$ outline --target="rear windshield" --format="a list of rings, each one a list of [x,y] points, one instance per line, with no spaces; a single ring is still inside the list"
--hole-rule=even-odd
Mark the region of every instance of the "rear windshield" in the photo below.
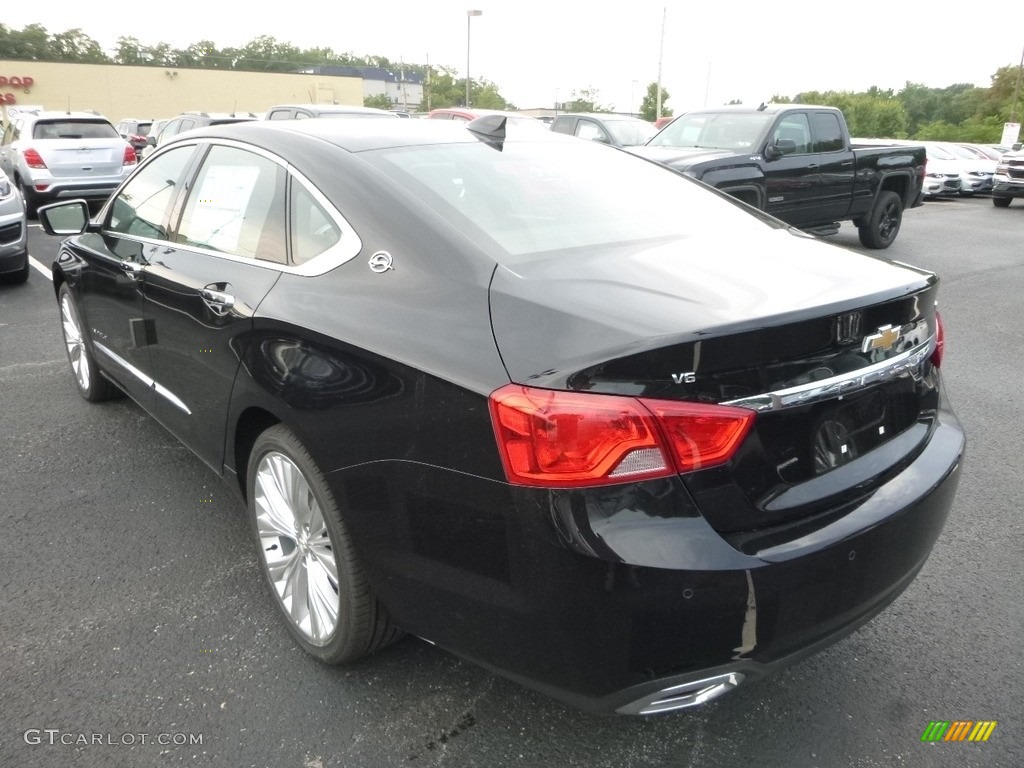
[[[74,119],[59,119],[57,120],[40,121],[34,124],[33,133],[33,139],[93,139],[120,138],[114,126],[108,122],[100,120]]]
[[[480,230],[513,258],[567,248],[599,246],[665,238],[718,237],[721,233],[763,229],[766,221],[781,226],[769,217],[760,217],[674,171],[622,151],[587,141],[506,142],[500,151],[482,142],[391,148],[363,153],[363,157],[435,210],[443,218],[470,234]]]

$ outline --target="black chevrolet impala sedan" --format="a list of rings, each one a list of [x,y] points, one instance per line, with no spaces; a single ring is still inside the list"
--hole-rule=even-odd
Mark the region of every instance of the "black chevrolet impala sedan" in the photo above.
[[[905,589],[927,559],[951,507],[966,443],[941,387],[943,331],[936,305],[938,279],[928,272],[821,243],[673,171],[607,147],[502,121],[500,115],[471,122],[342,120],[236,124],[189,133],[154,152],[90,221],[85,204],[71,200],[39,211],[47,231],[66,236],[52,270],[73,381],[89,402],[125,392],[242,495],[270,593],[296,642],[324,663],[347,663],[409,633],[592,712],[652,714],[702,703],[835,641],[876,615]]]

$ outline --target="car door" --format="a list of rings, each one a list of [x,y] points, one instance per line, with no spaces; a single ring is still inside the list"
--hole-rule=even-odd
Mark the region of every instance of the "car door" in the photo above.
[[[848,146],[838,115],[829,111],[811,112],[810,121],[814,152],[818,159],[820,174],[820,183],[818,197],[818,219],[825,222],[838,221],[846,217],[851,206],[855,174],[855,165],[853,152]]]
[[[286,262],[286,173],[283,164],[258,150],[214,143],[206,151],[174,215],[178,220],[172,242],[165,243],[147,264],[144,287],[146,315],[156,339],[150,350],[154,380],[177,397],[156,400],[156,417],[218,472],[223,462],[225,424],[231,388],[248,340],[255,310],[281,274],[280,269]]]
[[[132,398],[152,413],[157,392],[163,397],[174,396],[158,388],[153,378],[149,350],[152,339],[151,329],[146,322],[142,296],[145,264],[166,240],[168,217],[193,158],[195,148],[181,148],[165,153],[135,175],[118,191],[108,208],[100,231],[67,241],[60,258],[65,262],[64,270],[76,293],[84,332],[89,335],[99,363]]]
[[[798,226],[814,222],[817,217],[814,211],[820,184],[820,168],[812,153],[812,143],[808,115],[803,112],[786,112],[778,119],[769,135],[768,146],[773,146],[780,138],[794,141],[795,150],[765,162],[766,211],[790,224]]]

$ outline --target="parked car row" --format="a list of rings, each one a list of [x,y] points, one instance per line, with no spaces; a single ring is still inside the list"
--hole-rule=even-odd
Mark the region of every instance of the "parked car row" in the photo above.
[[[991,145],[984,145],[950,142],[883,139],[854,139],[857,143],[868,144],[913,145],[925,146],[927,158],[927,170],[922,191],[925,198],[968,196],[991,193],[998,159],[1001,153]]]

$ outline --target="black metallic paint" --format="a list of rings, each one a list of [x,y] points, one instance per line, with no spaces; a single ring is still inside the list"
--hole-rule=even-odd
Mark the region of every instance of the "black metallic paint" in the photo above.
[[[757,431],[729,465],[686,476],[578,490],[515,487],[506,483],[488,410],[488,394],[511,380],[540,387],[717,401],[812,378],[817,368],[864,365],[850,313],[869,331],[884,323],[933,328],[934,275],[822,246],[779,229],[724,248],[718,238],[591,253],[503,268],[489,241],[445,223],[414,196],[360,162],[359,151],[390,141],[473,140],[454,126],[355,134],[347,153],[316,132],[344,129],[300,125],[287,131],[256,124],[209,130],[208,135],[255,142],[283,156],[329,197],[357,230],[363,248],[354,259],[315,277],[201,256],[169,245],[129,257],[147,265],[143,285],[126,281],[97,233],[69,240],[56,267],[105,327],[124,330],[143,305],[156,322],[156,345],[125,351],[177,386],[184,401],[196,404],[190,425],[167,424],[194,450],[244,489],[247,446],[261,427],[282,421],[297,434],[323,469],[378,596],[400,628],[579,706],[607,712],[667,685],[722,668],[757,675],[853,629],[894,599],[922,565],[949,512],[964,444],[958,423],[941,402],[937,371],[919,386],[929,389],[902,438],[872,449],[834,472],[801,482],[765,481],[762,435]],[[214,316],[196,292],[210,283],[232,290],[238,301],[230,316]],[[367,263],[381,249],[393,256],[394,269],[378,274]],[[747,509],[746,522],[723,524],[719,513]],[[671,373],[696,371],[695,384],[673,384]],[[795,522],[773,515],[779,506],[802,513]],[[134,393],[146,410],[162,415],[146,393]],[[850,494],[849,474],[869,478]]]

